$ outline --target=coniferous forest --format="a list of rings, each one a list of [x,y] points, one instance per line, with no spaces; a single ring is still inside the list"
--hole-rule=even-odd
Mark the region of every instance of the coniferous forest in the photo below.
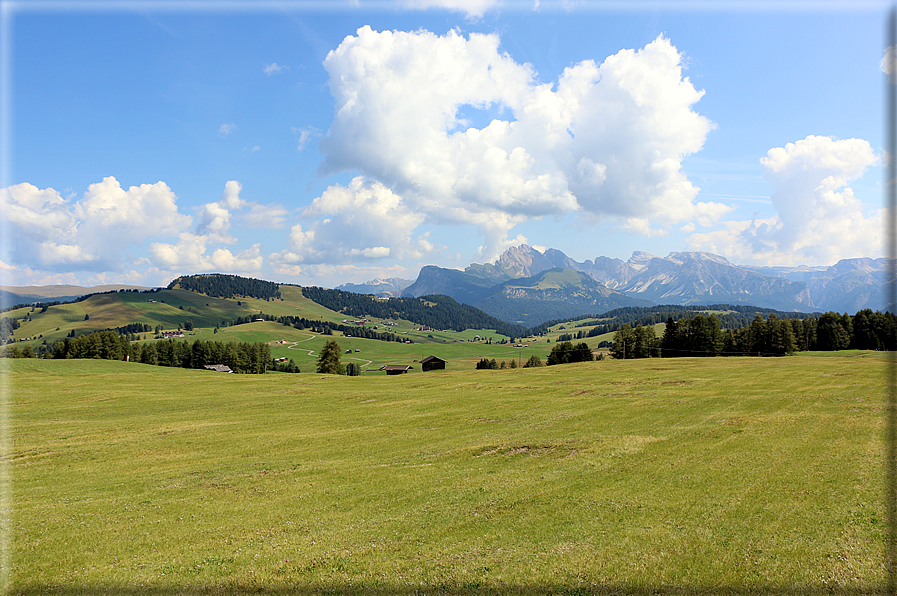
[[[165,340],[141,344],[129,341],[126,335],[121,335],[113,331],[101,331],[66,339],[56,343],[47,355],[55,359],[81,358],[86,359],[128,360],[151,365],[200,369],[207,365],[221,364],[230,367],[235,373],[262,374],[267,369],[274,370],[269,345],[262,343],[206,341],[202,340],[186,341]]]
[[[168,285],[167,289],[173,289],[177,287],[181,289],[199,293],[212,297],[228,299],[240,296],[264,299],[280,298],[279,285],[273,282],[231,275],[219,274],[202,275],[182,276],[175,279]]]
[[[656,338],[652,326],[624,324],[615,334],[611,355],[615,358],[751,355],[760,356],[779,356],[801,351],[833,351],[845,349],[880,350],[897,351],[897,318],[894,314],[864,309],[853,315],[826,312],[817,318],[780,318],[775,312],[764,318],[757,313],[750,323],[739,328],[724,329],[716,315],[698,314],[688,319],[668,318],[662,338]]]

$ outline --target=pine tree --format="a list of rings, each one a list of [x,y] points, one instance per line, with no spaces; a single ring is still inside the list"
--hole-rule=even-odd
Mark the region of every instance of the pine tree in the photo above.
[[[344,374],[345,370],[341,363],[341,349],[338,343],[335,339],[329,339],[323,347],[317,363],[316,372],[324,374]]]
[[[621,359],[625,358],[629,359],[634,357],[634,349],[636,341],[636,336],[634,331],[627,322],[615,333],[613,345],[610,350],[612,358]]]

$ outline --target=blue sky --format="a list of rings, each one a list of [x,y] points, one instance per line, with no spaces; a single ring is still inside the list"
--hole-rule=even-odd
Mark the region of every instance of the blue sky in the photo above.
[[[413,0],[394,2],[219,4],[5,2],[2,189],[4,224],[0,264],[4,285],[129,283],[161,286],[177,275],[218,271],[292,283],[330,286],[382,277],[414,278],[423,264],[457,267],[492,260],[506,248],[520,243],[560,249],[577,260],[606,256],[627,259],[636,249],[663,256],[674,251],[704,250],[750,265],[830,265],[842,258],[882,256],[882,100],[885,3],[674,3],[644,3],[629,9],[615,3],[476,0]]]

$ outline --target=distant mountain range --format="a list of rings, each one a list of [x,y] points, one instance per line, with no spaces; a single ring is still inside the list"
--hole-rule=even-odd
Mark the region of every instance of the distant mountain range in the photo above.
[[[547,320],[586,314],[595,314],[623,306],[641,306],[653,304],[742,304],[788,311],[833,311],[854,313],[862,309],[885,310],[885,291],[888,269],[886,259],[845,259],[830,267],[756,268],[737,266],[720,256],[704,252],[675,252],[663,257],[636,251],[628,261],[604,257],[578,262],[556,249],[537,250],[525,244],[507,249],[494,263],[472,264],[462,271],[431,266],[423,267],[417,280],[402,292],[403,297],[442,293],[507,321],[531,325]]]

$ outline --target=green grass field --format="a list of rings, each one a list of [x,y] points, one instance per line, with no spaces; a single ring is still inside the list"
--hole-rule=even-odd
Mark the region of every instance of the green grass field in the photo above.
[[[10,594],[241,594],[245,593],[482,594],[866,594],[884,584],[883,435],[885,359],[881,353],[841,353],[827,357],[678,359],[598,362],[527,370],[443,372],[401,376],[233,375],[105,361],[6,360],[3,380],[12,386],[10,412],[13,503]]]

